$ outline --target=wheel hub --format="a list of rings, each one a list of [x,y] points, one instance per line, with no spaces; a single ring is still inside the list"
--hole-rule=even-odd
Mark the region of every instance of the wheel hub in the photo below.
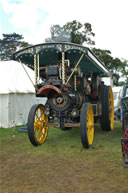
[[[53,100],[53,104],[58,108],[63,108],[68,102],[66,95],[59,95],[55,96],[52,100]]]

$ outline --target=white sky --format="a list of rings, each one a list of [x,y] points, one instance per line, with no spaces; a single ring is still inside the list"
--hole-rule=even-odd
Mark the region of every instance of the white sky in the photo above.
[[[95,47],[102,49],[107,49],[111,51],[113,57],[128,59],[128,0],[77,0],[79,1],[71,0],[0,0],[0,39],[3,33],[12,33],[14,32],[23,35],[25,41],[29,42],[34,44],[43,43],[45,38],[50,36],[50,26],[56,24],[64,25],[67,22],[71,21],[76,20],[82,23],[88,22],[92,25],[92,29],[95,34],[94,40],[96,44]]]

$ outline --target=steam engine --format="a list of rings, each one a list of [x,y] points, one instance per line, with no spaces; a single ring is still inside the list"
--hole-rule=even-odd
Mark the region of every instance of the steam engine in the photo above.
[[[80,67],[75,70],[71,68],[62,69],[62,63],[58,64],[60,65],[43,67],[40,72],[40,74],[42,78],[42,80],[41,84],[38,84],[37,91],[37,96],[47,97],[47,103],[45,107],[45,115],[52,119],[56,117],[61,120],[60,121],[61,128],[65,127],[61,123],[65,121],[79,121],[80,115],[80,111],[81,107],[84,102],[88,102],[93,100],[94,102],[97,101],[98,97],[98,88],[100,83],[96,74],[85,74],[80,71]],[[70,79],[71,80],[68,80],[69,74],[71,74],[74,70],[74,73]],[[68,62],[67,60],[64,66],[68,66]],[[65,79],[63,79],[63,78],[63,73],[65,77]],[[61,83],[64,82],[65,84]]]
[[[34,45],[19,51],[14,54],[14,59],[20,61],[20,62],[24,68],[23,63],[33,69],[35,74],[35,82],[32,81],[30,77],[29,77],[35,88],[37,98],[38,97],[47,97],[47,101],[45,105],[43,104],[36,104],[31,107],[28,117],[28,135],[31,143],[35,146],[43,144],[47,138],[49,126],[56,127],[60,128],[64,130],[74,127],[80,128],[80,134],[82,143],[84,148],[89,148],[93,144],[94,134],[94,121],[100,118],[100,122],[102,130],[110,131],[113,129],[114,123],[114,108],[112,88],[109,86],[103,85],[101,81],[101,77],[111,77],[111,74],[106,67],[92,52],[89,48],[79,45],[70,43],[62,42],[57,43],[49,43]]]

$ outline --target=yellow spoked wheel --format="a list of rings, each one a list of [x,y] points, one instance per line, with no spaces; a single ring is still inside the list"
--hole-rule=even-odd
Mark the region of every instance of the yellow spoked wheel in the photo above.
[[[92,145],[94,138],[94,116],[92,106],[90,103],[84,103],[81,109],[80,118],[80,129],[81,139],[83,146],[83,147],[87,148],[91,147],[89,146]]]
[[[101,125],[102,129],[107,131],[111,131],[113,129],[114,125],[114,104],[113,95],[112,88],[109,86],[104,86],[102,90],[101,89],[102,95],[101,99],[102,107],[101,123]]]
[[[40,145],[44,143],[47,137],[48,133],[48,126],[45,125],[46,122],[48,122],[48,118],[44,113],[45,108],[44,107],[42,104],[38,104],[37,106],[37,104],[33,106],[32,107],[29,113],[28,120],[28,135],[31,143],[35,146],[36,146]]]

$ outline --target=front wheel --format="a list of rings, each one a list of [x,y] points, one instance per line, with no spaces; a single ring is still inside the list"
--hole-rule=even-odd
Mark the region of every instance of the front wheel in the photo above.
[[[35,104],[37,105],[33,105],[29,113],[28,118],[28,135],[31,143],[35,146],[36,146],[40,145],[44,143],[47,137],[48,132],[48,128],[45,124],[47,121],[48,123],[48,118],[44,113],[45,108],[44,107],[42,104]]]
[[[84,148],[89,148],[90,146],[91,145],[92,145],[94,138],[94,117],[92,105],[89,103],[84,103],[82,106],[80,116],[80,128],[81,140]]]

